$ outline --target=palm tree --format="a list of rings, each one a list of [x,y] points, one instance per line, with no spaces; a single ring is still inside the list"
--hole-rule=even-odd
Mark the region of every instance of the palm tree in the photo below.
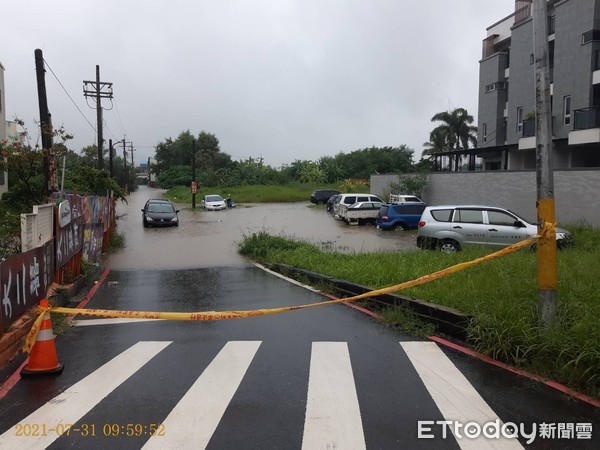
[[[422,143],[424,148],[425,148],[422,153],[423,156],[429,155],[429,162],[435,162],[435,154],[449,151],[449,146],[447,140],[447,136],[446,131],[437,127],[430,133],[429,142]]]
[[[463,108],[457,108],[450,112],[441,112],[436,114],[431,118],[432,122],[444,122],[435,128],[432,132],[444,134],[448,145],[449,149],[453,150],[468,149],[470,145],[475,148],[477,143],[476,137],[477,127],[472,125],[474,119],[472,115],[468,114],[467,110]],[[456,164],[460,161],[460,155],[457,156]]]

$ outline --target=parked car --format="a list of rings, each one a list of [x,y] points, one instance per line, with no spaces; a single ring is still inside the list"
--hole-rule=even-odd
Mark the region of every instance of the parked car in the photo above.
[[[428,204],[421,202],[405,202],[396,204],[392,203],[385,205],[381,207],[377,216],[376,223],[377,228],[383,230],[398,230],[400,231],[412,228],[417,228],[422,214]]]
[[[401,194],[390,194],[389,199],[389,203],[395,203],[416,202],[422,202],[422,200],[417,197],[413,195]]]
[[[310,201],[315,204],[324,204],[334,195],[340,194],[340,191],[335,190],[331,189],[327,189],[325,190],[316,190],[311,194]]]
[[[178,214],[179,210],[177,210],[171,201],[164,199],[149,199],[146,203],[143,209],[141,209],[143,222],[144,227],[155,226],[179,226]]]
[[[341,204],[339,206],[339,217],[350,225],[358,225],[368,223],[375,223],[379,211],[384,204],[381,202],[358,202],[348,206]]]
[[[537,235],[538,230],[536,225],[528,222],[509,210],[497,207],[474,205],[452,205],[448,206],[430,206],[425,208],[418,225],[417,246],[422,249],[437,249],[447,252],[458,251],[467,246],[474,245],[485,245],[505,247]],[[572,241],[570,233],[566,230],[557,228],[556,233],[557,244],[559,248],[570,245]]]
[[[333,208],[335,201],[341,197],[341,195],[339,194],[337,194],[330,197],[326,204],[326,211],[332,213],[333,213]]]
[[[338,210],[340,204],[348,206],[358,202],[379,202],[385,204],[380,198],[374,195],[368,194],[346,193],[348,194],[340,194],[339,198],[334,201],[333,209],[334,217],[338,217]]]
[[[205,208],[207,211],[211,211],[223,210],[227,207],[225,202],[223,198],[219,195],[212,194],[210,195],[205,195],[201,202],[201,207]]]

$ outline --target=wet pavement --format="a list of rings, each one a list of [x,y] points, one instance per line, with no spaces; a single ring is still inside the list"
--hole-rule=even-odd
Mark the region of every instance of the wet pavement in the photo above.
[[[403,335],[357,311],[339,304],[269,316],[226,321],[202,322],[154,321],[137,323],[78,326],[56,340],[57,351],[66,368],[61,376],[24,379],[0,402],[0,449],[39,448],[139,449],[154,439],[155,448],[264,449],[296,448],[455,449],[460,447],[449,432],[444,439],[439,426],[431,426],[435,439],[418,439],[418,421],[468,420],[486,424],[488,407],[504,422],[525,423],[529,432],[534,424],[590,424],[594,439],[544,439],[538,435],[529,449],[597,449],[600,410],[567,397],[538,383],[442,347],[428,366],[417,368],[420,357],[427,362],[428,346],[435,344]],[[280,307],[320,301],[322,297],[250,266],[207,269],[123,271],[109,273],[109,282],[101,285],[88,307],[173,311],[220,310]],[[348,397],[355,397],[359,410],[334,409],[341,421],[322,435],[330,447],[305,445],[314,418],[309,411],[311,402],[324,409],[317,418],[331,414],[327,404],[318,404],[318,395],[311,395],[312,390],[326,396],[335,395],[342,406]],[[194,386],[211,373],[211,368],[231,346],[242,346],[204,390]],[[335,429],[359,415],[359,426],[348,429],[348,434],[364,440],[364,448],[358,440],[348,447],[338,433],[337,440],[328,441]],[[249,360],[240,382],[232,384],[229,375],[240,360]],[[211,406],[230,388],[234,391],[221,412]],[[55,436],[58,422],[73,424],[71,435]],[[152,424],[164,424],[164,437],[150,438]],[[342,355],[351,366],[327,365],[327,361]],[[205,444],[199,436],[209,420],[214,419]],[[453,378],[449,370],[438,370],[442,362],[463,375]],[[142,431],[139,435],[128,435],[128,423]],[[464,448],[492,448],[470,441]],[[418,346],[417,356],[406,351],[405,345]],[[495,448],[520,448],[491,441]],[[257,347],[255,355],[248,357],[247,345]],[[37,424],[40,436],[28,435]],[[329,348],[325,361],[318,351]],[[179,403],[187,401],[193,405],[187,410]],[[147,348],[160,346],[160,350],[149,353]],[[424,381],[437,386],[429,391]],[[125,353],[131,361],[119,359]],[[11,428],[18,420],[22,427]],[[349,388],[342,380],[351,379]]]
[[[108,263],[112,269],[121,270],[207,267],[244,265],[249,262],[237,253],[237,246],[244,236],[261,231],[303,240],[313,243],[324,249],[348,253],[359,252],[416,250],[416,231],[393,232],[377,230],[373,225],[352,226],[335,219],[321,208],[312,208],[310,202],[266,204],[242,204],[235,208],[222,211],[205,211],[198,207],[194,212],[189,205],[178,205],[180,222],[179,227],[157,228],[143,228],[141,210],[148,198],[160,198],[165,191],[141,185],[139,190],[129,195],[127,204],[119,201],[117,208],[118,231],[126,235],[126,250],[109,255]]]

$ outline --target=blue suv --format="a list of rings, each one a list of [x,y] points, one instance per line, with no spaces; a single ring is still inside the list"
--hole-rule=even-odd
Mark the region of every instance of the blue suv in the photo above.
[[[387,230],[404,230],[412,228],[417,228],[421,215],[428,204],[421,202],[406,202],[404,203],[391,203],[381,207],[376,220],[376,225],[378,229]]]

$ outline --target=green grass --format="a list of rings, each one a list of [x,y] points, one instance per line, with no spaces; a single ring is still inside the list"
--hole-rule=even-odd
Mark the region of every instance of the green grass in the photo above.
[[[454,308],[474,317],[468,329],[469,342],[479,352],[574,387],[600,399],[600,276],[600,230],[578,225],[570,227],[576,243],[575,247],[558,252],[558,298],[556,323],[549,327],[542,326],[538,321],[537,253],[522,251],[487,262],[421,286],[402,291],[401,294]],[[310,244],[259,233],[244,238],[239,247],[240,253],[262,262],[283,263],[365,285],[375,289],[401,283],[489,253],[490,249],[471,249],[453,254],[429,251],[355,254],[351,255],[327,251]],[[390,319],[401,325],[402,320]]]
[[[205,195],[212,194],[216,194],[221,195],[224,199],[229,193],[236,204],[247,203],[269,203],[309,201],[311,193],[317,189],[338,189],[337,185],[333,184],[308,184],[292,183],[284,185],[253,185],[230,187],[202,187],[196,195],[196,202],[198,206]],[[192,203],[192,196],[190,187],[179,186],[169,190],[165,196],[176,203]]]

